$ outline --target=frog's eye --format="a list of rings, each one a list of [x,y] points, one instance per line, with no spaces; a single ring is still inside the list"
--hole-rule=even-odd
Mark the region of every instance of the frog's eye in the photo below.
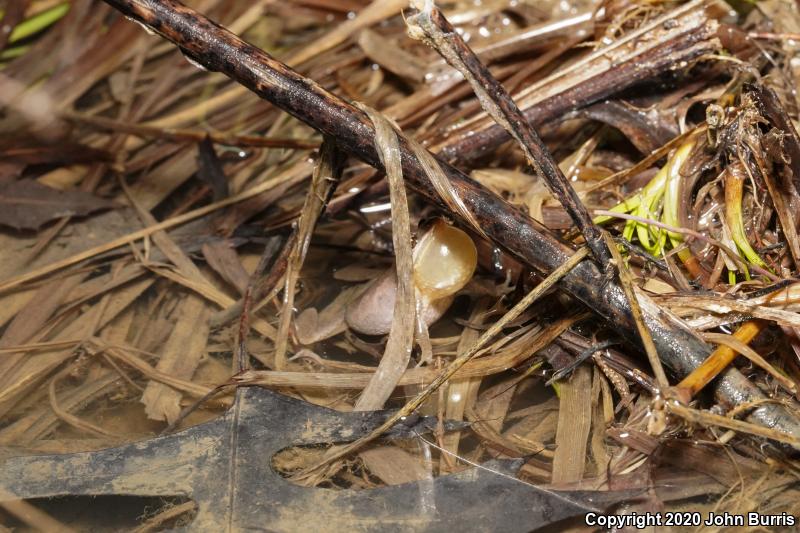
[[[477,250],[471,238],[463,231],[439,219],[419,241],[414,250],[414,278],[416,287],[424,297],[430,301],[452,295],[462,288],[472,278],[477,262]]]

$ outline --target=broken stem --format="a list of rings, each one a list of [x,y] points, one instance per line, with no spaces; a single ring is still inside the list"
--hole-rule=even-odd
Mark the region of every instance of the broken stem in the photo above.
[[[282,371],[286,366],[286,352],[290,327],[294,311],[294,300],[297,281],[308,250],[313,232],[319,218],[324,211],[341,177],[343,158],[336,148],[334,139],[326,138],[321,147],[319,161],[313,173],[311,183],[297,225],[297,234],[288,259],[284,281],[283,305],[275,343],[275,368]]]
[[[727,345],[720,344],[703,363],[682,380],[675,388],[687,390],[690,397],[694,396],[724,370],[727,366],[731,364],[739,353]],[[749,343],[766,326],[766,322],[759,320],[752,320],[742,324],[732,337],[745,344]]]

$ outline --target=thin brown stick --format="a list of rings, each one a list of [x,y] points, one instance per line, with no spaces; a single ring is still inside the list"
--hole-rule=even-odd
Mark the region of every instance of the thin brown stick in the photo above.
[[[302,150],[316,149],[320,146],[318,142],[299,139],[287,139],[271,138],[255,135],[239,135],[223,134],[197,129],[183,129],[161,128],[143,124],[134,124],[98,116],[91,116],[74,113],[64,113],[65,118],[75,122],[85,124],[98,129],[130,134],[135,136],[162,139],[166,139],[184,142],[200,142],[207,138],[217,144],[242,147],[295,149]]]

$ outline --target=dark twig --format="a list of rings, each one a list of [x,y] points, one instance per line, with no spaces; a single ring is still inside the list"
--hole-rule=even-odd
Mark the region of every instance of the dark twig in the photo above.
[[[546,383],[547,387],[551,385],[555,382],[560,380],[572,373],[575,369],[588,359],[594,354],[608,348],[619,344],[619,341],[608,340],[586,348],[577,355],[573,362],[567,366],[555,372],[552,376]]]
[[[212,316],[210,321],[211,327],[219,327],[228,323],[241,315],[246,301],[249,299],[249,304],[260,301],[272,292],[284,275],[295,236],[293,231],[283,243],[281,237],[277,236],[271,237],[267,242],[256,270],[252,276],[245,295],[228,308],[220,311]],[[280,248],[280,254],[276,256]],[[264,272],[268,272],[265,277]]]
[[[461,72],[472,87],[483,109],[518,142],[529,164],[534,167],[551,192],[565,209],[578,229],[583,235],[598,264],[604,267],[611,264],[611,258],[600,232],[574,189],[533,127],[502,85],[491,73],[443,15],[430,0],[422,0],[416,3],[420,12],[407,19],[410,36],[424,40],[452,66]]]
[[[315,149],[319,147],[320,142],[298,139],[286,139],[268,138],[256,135],[231,135],[202,130],[162,128],[139,124],[127,123],[105,117],[83,115],[75,113],[65,112],[61,115],[70,121],[92,127],[97,129],[119,133],[126,133],[146,138],[167,139],[182,142],[199,142],[206,138],[210,139],[214,143],[232,146],[269,148],[302,149]]]
[[[220,71],[319,131],[336,138],[340,148],[379,169],[383,169],[374,143],[375,131],[367,116],[363,112],[290,69],[264,52],[247,43],[175,0],[104,0],[124,14],[144,24],[181,47],[183,51],[209,70]],[[541,272],[551,272],[575,253],[526,215],[446,163],[440,162],[443,171],[468,208],[482,225],[488,238],[530,267]],[[636,330],[626,298],[619,285],[613,282],[603,284],[603,275],[592,261],[584,261],[563,278],[559,285],[604,318],[624,337],[636,343]],[[669,315],[662,312],[649,298],[642,296],[641,301],[645,320],[664,363],[682,377],[701,364],[710,352],[709,346]],[[735,368],[729,368],[715,384],[717,399],[728,406],[762,400],[766,396]],[[783,406],[761,402],[748,416],[750,421],[768,426],[792,435],[800,436],[800,420]],[[439,197],[405,139],[399,135],[404,177],[409,185],[434,202],[441,204]]]

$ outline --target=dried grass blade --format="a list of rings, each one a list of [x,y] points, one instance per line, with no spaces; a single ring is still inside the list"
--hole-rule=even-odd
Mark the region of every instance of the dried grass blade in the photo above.
[[[178,378],[161,372],[125,348],[118,346],[110,346],[104,340],[94,337],[91,341],[97,351],[101,351],[121,361],[137,370],[150,379],[154,380],[196,397],[201,397],[210,392],[211,388]]]
[[[73,349],[50,351],[27,357],[15,371],[3,376],[0,385],[0,417],[21,399],[29,388],[34,386],[50,373],[74,355]],[[153,280],[146,279],[132,283],[115,292],[114,297],[106,300],[108,305],[102,302],[94,305],[90,310],[68,324],[50,340],[55,341],[80,338],[84,339],[92,335],[120,314],[148,288],[153,284]]]
[[[62,407],[58,400],[56,392],[56,383],[65,375],[65,371],[55,376],[50,382],[48,386],[48,393],[50,405],[56,417],[71,426],[83,432],[103,438],[119,439],[120,437],[71,413]]]
[[[552,484],[562,484],[578,482],[583,478],[586,462],[588,440],[592,418],[592,395],[588,394],[592,384],[591,366],[582,365],[575,370],[571,379],[561,384],[560,391],[560,404],[556,437],[556,447],[553,461]]]
[[[576,316],[562,319],[528,337],[522,337],[519,345],[512,348],[497,350],[497,346],[489,345],[479,349],[474,358],[465,364],[451,376],[452,380],[465,380],[497,374],[520,365],[533,354],[551,343],[582,317]],[[248,370],[233,377],[233,381],[240,386],[248,386],[347,389],[363,389],[371,378],[373,368],[349,364],[350,368],[342,369],[339,365],[333,366],[329,360],[324,363],[337,372],[292,372]],[[429,367],[416,367],[405,370],[397,385],[422,385],[432,383],[439,373]],[[323,360],[314,354],[311,358],[318,362]],[[487,352],[493,355],[481,356]]]
[[[49,404],[29,412],[22,417],[0,430],[0,444],[7,445],[27,446],[51,433],[63,419],[63,418],[54,413]],[[99,396],[114,390],[119,378],[110,371],[98,377],[94,376],[91,382],[86,382],[59,399],[60,408],[65,411],[77,410],[86,405]]]
[[[369,29],[364,29],[359,34],[358,43],[367,57],[387,70],[393,73],[417,83],[424,82],[427,69],[427,65],[418,57],[403,50],[388,39]]]
[[[0,348],[0,355],[4,355],[19,352],[27,352],[48,349],[72,347],[79,344],[83,341],[79,339],[71,340],[45,342],[36,342],[34,343],[17,345],[6,348]]]
[[[604,375],[602,368],[598,366],[593,370],[592,379],[592,421],[589,442],[594,465],[594,473],[601,478],[607,475],[607,468],[611,458],[605,443],[607,428],[614,422],[614,405],[611,393],[611,388]]]
[[[360,29],[370,26],[387,18],[398,14],[407,4],[407,0],[374,0],[370,4],[359,12],[356,17],[336,25],[334,29],[307,45],[287,59],[287,63],[294,65],[301,64],[319,54],[326,51],[343,42]]]
[[[452,185],[442,170],[436,158],[427,149],[411,138],[407,138],[409,146],[417,158],[421,167],[430,180],[432,185],[447,207],[457,214],[475,230],[479,234],[485,236],[485,232],[480,224],[472,213],[466,206],[460,195]]]
[[[738,300],[711,295],[696,296],[686,295],[671,296],[656,298],[661,305],[682,315],[700,315],[690,321],[696,329],[707,329],[715,325],[715,315],[719,316],[734,315],[732,319],[736,320],[736,315],[747,315],[760,319],[774,322],[781,325],[792,327],[800,327],[800,317],[793,304],[791,309],[779,309],[768,305],[782,305],[783,303],[776,300],[766,305],[757,303],[762,299]]]
[[[210,312],[202,298],[191,293],[179,305],[177,322],[166,343],[155,369],[179,378],[190,379],[194,374],[204,354],[210,330],[209,319]],[[172,423],[180,414],[181,393],[163,384],[150,380],[141,398],[148,418]],[[181,275],[199,285],[214,288],[194,263],[165,231],[156,231],[151,237],[156,245],[175,266]],[[140,205],[135,196],[121,179],[120,185],[145,225],[152,226],[157,222],[150,212]],[[219,170],[220,178],[224,180],[225,176]]]
[[[178,318],[172,331],[164,346],[162,355],[155,368],[161,372],[181,379],[190,380],[205,353],[210,329],[208,322],[210,312],[204,301],[197,295],[189,294],[181,303],[177,310]],[[152,380],[148,384],[141,398],[148,418],[171,423],[176,420],[181,411],[180,403],[182,394],[170,387]]]
[[[669,386],[669,383],[662,365],[655,345],[649,330],[646,326],[630,272],[628,270],[614,240],[608,233],[604,232],[603,237],[617,266],[621,285],[631,308],[631,312],[642,343],[660,389],[665,392]]]
[[[58,308],[71,291],[81,284],[87,273],[78,273],[68,277],[51,281],[39,288],[31,299],[16,315],[0,338],[0,349],[16,344],[36,340],[35,335],[43,330],[46,322]],[[0,359],[0,376],[7,376],[17,369],[27,355],[23,353],[17,353]],[[0,378],[0,383],[4,382]]]
[[[92,248],[66,258],[0,282],[0,293],[46,275],[76,264],[106,252],[134,242],[157,232],[181,225],[192,220],[196,219],[228,206],[235,204],[256,196],[281,184],[283,177],[278,177],[266,181],[249,189],[231,197],[165,220],[159,223],[128,234],[101,245]]]
[[[333,139],[325,138],[320,151],[320,159],[312,176],[312,180],[297,225],[297,235],[288,259],[284,281],[284,297],[276,339],[275,352],[275,369],[280,370],[285,369],[289,329],[293,312],[296,283],[307,253],[315,226],[341,177],[343,157],[336,147]]]
[[[171,269],[163,267],[149,266],[150,270],[161,276],[185,287],[195,292],[199,295],[223,308],[229,308],[236,303],[232,298],[210,283],[204,282],[200,282],[190,279]],[[274,327],[265,320],[261,318],[256,318],[251,325],[252,329],[267,338],[274,339],[276,335]],[[210,327],[216,325],[209,319]]]
[[[354,410],[374,410],[382,407],[391,394],[408,365],[413,347],[416,306],[415,289],[413,281],[413,264],[410,219],[401,163],[401,155],[397,133],[393,125],[381,114],[364,105],[360,105],[361,109],[367,113],[373,123],[376,133],[375,141],[380,159],[385,168],[389,185],[392,221],[392,237],[395,255],[397,279],[397,289],[394,310],[394,317],[383,356],[377,370],[355,405]]]
[[[478,378],[468,378],[464,379],[452,379],[446,390],[446,397],[444,409],[444,418],[448,420],[463,420],[466,409],[474,405],[482,379]],[[442,455],[440,459],[440,470],[454,466],[453,458],[458,455],[461,432],[455,431],[442,436],[441,447],[449,452]],[[473,328],[465,328],[461,334],[457,348],[457,354],[463,353],[478,340],[478,330]],[[485,303],[474,306],[469,321],[476,324],[482,314],[487,311]]]
[[[800,450],[800,439],[786,433],[759,425],[753,424],[724,416],[714,414],[707,411],[702,411],[683,406],[674,401],[666,402],[668,412],[676,415],[690,422],[708,425],[718,426],[742,433],[764,437],[793,446],[796,449]]]

